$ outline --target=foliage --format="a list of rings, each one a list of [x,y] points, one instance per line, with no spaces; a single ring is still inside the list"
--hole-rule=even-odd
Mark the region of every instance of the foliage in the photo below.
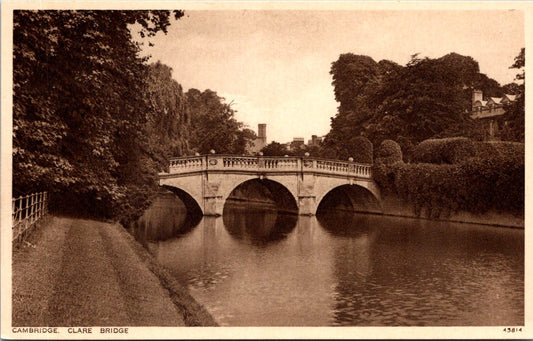
[[[366,163],[371,164],[373,161],[373,146],[369,139],[363,136],[358,136],[353,139],[353,144],[352,155],[355,162]]]
[[[256,138],[257,138],[257,134],[252,130],[247,128],[242,128],[244,129],[239,129],[236,133],[237,138],[235,142],[234,147],[233,153],[238,154],[245,154],[249,153],[249,149],[253,144]]]
[[[362,160],[359,162],[372,163],[372,154],[373,146],[371,141],[364,136],[356,135],[358,136],[349,136],[341,140],[335,140],[332,135],[329,135],[319,153],[322,157],[335,158],[344,160],[351,157]]]
[[[506,117],[507,123],[503,128],[500,137],[504,140],[510,141],[525,142],[525,91],[524,87],[525,75],[525,49],[522,48],[514,63],[510,68],[514,68],[520,70],[515,79],[521,82],[520,84],[513,83],[512,89],[512,93],[517,95],[516,101],[508,108]]]
[[[403,200],[412,204],[415,214],[420,215],[425,208],[429,217],[437,218],[442,214],[447,214],[458,209],[460,201],[456,200],[456,195],[459,196],[462,192],[460,187],[457,187],[457,168],[449,165],[417,164],[405,164],[401,163],[399,167],[395,179],[395,186],[398,194]]]
[[[513,65],[509,67],[512,68],[520,70],[520,71],[516,76],[515,80],[525,80],[525,48],[522,48],[517,56],[515,57]]]
[[[504,157],[507,155],[524,155],[525,151],[523,143],[502,141],[491,141],[487,142],[474,142],[475,152],[475,157],[485,159],[497,156],[498,157]]]
[[[374,180],[379,186],[380,190],[383,195],[397,194],[395,183],[395,178],[399,167],[403,167],[403,161],[400,161],[388,164],[377,158],[372,167],[372,176]]]
[[[255,138],[255,133],[248,129],[243,130],[243,124],[237,121],[234,117],[235,111],[231,108],[231,104],[224,103],[224,98],[218,96],[216,92],[208,89],[202,92],[196,89],[190,89],[186,94],[188,103],[191,123],[191,133],[190,144],[193,149],[202,154],[206,154],[212,149],[221,154],[241,154],[246,153],[247,147]]]
[[[522,87],[516,83],[507,83],[509,84],[505,84],[502,88],[504,93],[506,94],[515,95],[520,95],[518,94],[522,93]]]
[[[265,156],[280,156],[289,155],[289,151],[287,150],[286,146],[282,144],[275,141],[273,141],[260,150]]]
[[[182,89],[181,85],[172,78],[172,69],[159,61],[149,66],[147,74],[147,91],[145,95],[150,106],[147,116],[147,121],[144,130],[144,135],[148,138],[147,151],[151,158],[157,162],[159,171],[165,170],[168,165],[168,158],[183,155],[189,152],[190,118],[187,111],[188,107],[187,99]]]
[[[411,158],[412,162],[426,163],[443,164],[443,163],[452,164],[458,163],[464,161],[469,158],[474,156],[476,152],[474,142],[470,139],[462,137],[453,137],[455,138],[434,139],[430,139],[423,141],[414,148]]]
[[[378,64],[371,57],[360,55],[349,54],[342,54],[337,61],[333,62],[330,73],[333,77],[334,92],[336,100],[340,103],[339,112],[357,115],[354,120],[362,121],[366,118],[363,110],[351,111],[355,108],[359,108],[361,104],[361,100],[368,88],[377,83],[377,78],[379,70]]]
[[[400,145],[396,142],[392,140],[383,140],[376,152],[376,162],[387,164],[392,164],[396,162],[402,161],[403,157],[402,152]]]
[[[153,36],[160,31],[166,32],[172,12],[167,11],[38,11],[16,10],[14,14],[13,51],[13,186],[15,194],[48,189],[60,206],[71,206],[75,202],[79,203],[77,211],[104,217],[119,215],[127,204],[128,196],[137,195],[147,186],[153,185],[154,163],[146,154],[147,139],[143,133],[151,109],[143,95],[148,91],[146,61],[138,56],[139,45],[133,42],[129,27],[137,22],[140,36]],[[180,11],[174,11],[176,20],[184,14]]]
[[[448,215],[461,210],[476,213],[485,213],[491,210],[523,215],[524,201],[524,153],[523,144],[511,143],[475,143],[476,156],[464,159],[460,162],[452,164],[407,163],[399,162],[391,164],[376,163],[373,168],[373,177],[384,193],[397,195],[406,202],[411,204],[417,216],[425,213],[428,217],[435,218]]]
[[[261,152],[266,156],[286,156],[284,155],[292,156],[305,156],[307,152],[311,156],[317,157],[322,155],[323,150],[318,146],[301,145],[298,149],[294,150],[288,150],[285,145],[277,142],[273,141],[262,149],[261,148]]]
[[[463,57],[456,54],[451,54],[438,59],[432,59],[426,58],[413,60],[394,77],[389,79],[380,87],[375,96],[380,106],[376,114],[372,119],[368,128],[368,132],[372,139],[395,138],[399,136],[410,137],[414,143],[431,137],[457,122],[463,121],[465,108],[469,106],[469,98],[462,87],[472,84],[478,69],[477,63],[469,57]]]
[[[389,61],[381,61],[377,63],[369,57],[347,53],[340,55],[339,59],[333,63],[331,68],[335,97],[339,104],[338,111],[331,121],[331,129],[324,141],[324,150],[340,158],[348,157],[352,137],[362,135],[368,137],[374,145],[379,145],[384,139],[391,139],[399,142],[409,158],[411,147],[426,139],[459,136],[464,136],[479,140],[483,138],[483,129],[479,123],[469,118],[471,103],[472,89],[481,89],[486,96],[502,96],[505,90],[494,80],[479,72],[478,63],[470,57],[452,53],[436,59],[422,58],[415,55],[405,67]],[[506,89],[517,90],[512,86],[508,85]]]
[[[525,101],[524,95],[518,95],[516,101],[508,108],[506,120],[507,120],[507,124],[504,124],[503,128],[500,135],[501,139],[509,141],[525,142]]]
[[[469,138],[474,141],[480,141],[484,140],[487,133],[486,128],[486,122],[478,119],[473,119],[467,116],[463,121],[455,123],[451,125],[447,128],[441,132],[432,137],[434,139],[438,139],[450,137],[462,137]]]

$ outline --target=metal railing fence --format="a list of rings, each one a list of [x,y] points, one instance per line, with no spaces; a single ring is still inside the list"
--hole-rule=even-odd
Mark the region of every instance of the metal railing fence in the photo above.
[[[36,223],[48,213],[48,192],[39,192],[12,199],[12,221],[13,241],[17,240],[22,236]]]

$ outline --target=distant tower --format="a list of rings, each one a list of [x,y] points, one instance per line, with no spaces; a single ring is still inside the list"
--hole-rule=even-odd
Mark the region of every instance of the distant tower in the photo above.
[[[262,140],[266,143],[266,124],[262,123],[263,124],[258,124],[258,138]]]
[[[256,139],[254,140],[253,145],[250,151],[253,153],[257,153],[263,148],[266,146],[266,124],[262,123],[264,124],[258,124],[258,135]]]

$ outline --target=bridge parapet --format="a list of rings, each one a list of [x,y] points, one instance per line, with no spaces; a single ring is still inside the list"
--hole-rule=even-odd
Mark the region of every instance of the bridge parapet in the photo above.
[[[205,157],[201,156],[196,156],[192,157],[186,157],[174,158],[170,159],[169,172],[172,173],[179,173],[197,171],[201,171],[205,169]]]
[[[371,179],[371,164],[363,164],[350,161],[329,160],[325,159],[305,157],[282,157],[252,156],[218,155],[212,154],[209,155],[173,158],[170,161],[169,174],[183,174],[202,171],[237,171],[260,172],[307,172],[365,178]]]

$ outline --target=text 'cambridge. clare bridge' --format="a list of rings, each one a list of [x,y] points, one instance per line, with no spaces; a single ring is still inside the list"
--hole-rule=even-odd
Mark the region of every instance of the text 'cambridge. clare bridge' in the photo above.
[[[291,200],[300,215],[315,215],[320,202],[333,190],[342,191],[355,207],[362,197],[356,193],[366,192],[364,197],[373,199],[378,202],[380,198],[379,190],[372,177],[371,165],[358,163],[351,161],[343,161],[304,157],[287,157],[243,156],[210,154],[199,156],[181,157],[170,159],[169,173],[159,173],[159,185],[170,189],[180,197],[188,208],[193,207],[200,210],[203,215],[221,215],[226,201],[234,189],[245,182],[255,180],[272,187],[274,191],[288,193]]]

